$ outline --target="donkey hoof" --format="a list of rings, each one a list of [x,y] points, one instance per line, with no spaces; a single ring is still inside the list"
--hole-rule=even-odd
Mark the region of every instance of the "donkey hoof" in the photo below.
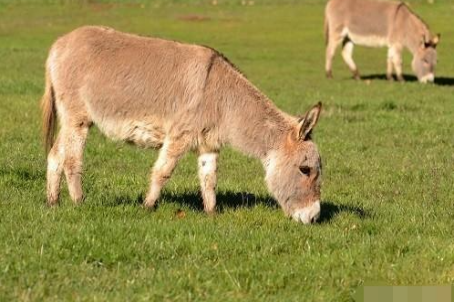
[[[46,202],[46,206],[50,207],[54,207],[58,206],[59,202],[58,195],[57,197],[53,195],[48,195],[47,198]]]
[[[47,201],[46,204],[47,207],[52,208],[53,208],[57,207],[59,203],[57,202],[59,201]]]
[[[333,79],[333,75],[332,71],[327,71],[326,74],[326,78],[331,79]]]
[[[147,201],[143,203],[142,206],[145,210],[153,211],[156,210],[157,207],[155,201],[151,202],[147,202]]]
[[[85,200],[85,196],[80,196],[80,197],[73,199],[75,207],[76,206],[78,206],[82,205]]]
[[[353,79],[357,81],[361,80],[360,74],[358,70],[357,70],[353,72]]]
[[[405,80],[403,76],[398,76],[397,79],[399,82],[405,82]]]
[[[394,77],[391,75],[387,75],[386,78],[388,81],[393,82],[394,82]]]
[[[216,216],[216,210],[214,209],[210,210],[206,210],[205,208],[205,212],[208,217],[212,217]]]

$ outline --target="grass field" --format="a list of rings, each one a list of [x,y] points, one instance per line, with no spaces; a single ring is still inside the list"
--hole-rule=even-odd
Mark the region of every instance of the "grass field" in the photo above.
[[[356,48],[355,58],[361,71],[369,80],[354,82],[339,55],[335,58],[334,81],[324,79],[323,1],[265,1],[243,6],[240,1],[220,1],[216,6],[207,1],[135,2],[131,4],[56,2],[43,1],[0,1],[0,300],[342,300],[352,300],[358,286],[376,281],[390,285],[445,285],[454,283],[454,55],[453,3],[449,1],[410,1],[413,7],[442,38],[439,50],[438,81],[433,85],[420,85],[410,76],[405,84],[382,80],[386,66],[386,49]],[[195,155],[189,155],[183,159],[165,190],[157,212],[148,212],[139,207],[147,187],[150,168],[157,155],[156,151],[139,149],[106,139],[95,129],[91,130],[85,155],[84,176],[85,204],[73,207],[64,184],[60,207],[50,209],[45,206],[45,157],[40,139],[39,100],[43,92],[44,64],[48,48],[58,36],[84,24],[102,24],[126,31],[212,46],[221,51],[243,70],[250,80],[284,110],[299,115],[318,100],[324,101],[324,110],[314,136],[323,157],[322,215],[320,223],[310,226],[299,225],[286,218],[266,190],[261,164],[230,149],[223,150],[220,157],[217,217],[206,217],[199,197]],[[404,58],[406,73],[410,75],[410,56],[407,52]]]

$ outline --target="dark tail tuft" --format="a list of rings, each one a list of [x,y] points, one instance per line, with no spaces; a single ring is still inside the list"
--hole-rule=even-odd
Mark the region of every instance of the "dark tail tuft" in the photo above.
[[[325,15],[324,23],[324,27],[325,41],[325,45],[329,44],[328,43],[329,37],[329,28],[327,15]]]
[[[41,100],[42,120],[42,128],[43,140],[46,153],[48,153],[53,146],[56,127],[56,114],[55,99],[54,92],[50,77],[49,72],[46,67],[45,91]]]

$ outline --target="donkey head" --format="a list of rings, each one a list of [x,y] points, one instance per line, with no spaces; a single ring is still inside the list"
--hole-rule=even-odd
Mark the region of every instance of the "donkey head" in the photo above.
[[[266,180],[269,190],[271,191],[286,214],[295,220],[305,224],[314,222],[320,217],[320,202],[321,162],[320,155],[316,145],[311,139],[311,132],[318,120],[321,109],[321,103],[318,103],[305,114],[304,118],[299,119],[293,128],[286,135],[279,148],[271,153],[268,157],[266,167]]]
[[[412,63],[412,68],[421,83],[433,82],[435,77],[435,69],[437,62],[437,54],[436,47],[440,40],[440,36],[439,34],[430,39],[423,38],[421,45],[418,50],[414,55]]]

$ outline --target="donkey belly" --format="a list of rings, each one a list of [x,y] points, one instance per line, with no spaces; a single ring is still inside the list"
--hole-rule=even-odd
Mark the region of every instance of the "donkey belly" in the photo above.
[[[165,137],[164,120],[151,109],[147,107],[142,107],[140,113],[134,104],[121,104],[121,102],[114,102],[104,103],[96,99],[85,98],[85,102],[88,114],[95,125],[97,125],[101,132],[111,139],[128,142],[144,148],[159,148],[163,143]]]
[[[386,36],[385,36],[362,34],[355,33],[351,31],[347,28],[345,28],[344,31],[344,36],[348,37],[354,44],[370,47],[383,47],[388,46],[388,40]]]
[[[163,143],[165,136],[165,121],[161,102],[156,101],[152,98],[147,98],[141,93],[131,90],[131,85],[119,84],[115,84],[110,85],[103,79],[98,80],[93,76],[86,76],[85,82],[78,89],[79,98],[83,100],[84,106],[90,118],[103,134],[114,140],[123,141],[137,145],[144,148],[159,148]]]
[[[144,148],[158,148],[162,146],[165,137],[165,133],[162,125],[155,120],[118,119],[105,118],[100,121],[93,119],[94,122],[105,135],[110,138],[116,140],[128,142]]]

